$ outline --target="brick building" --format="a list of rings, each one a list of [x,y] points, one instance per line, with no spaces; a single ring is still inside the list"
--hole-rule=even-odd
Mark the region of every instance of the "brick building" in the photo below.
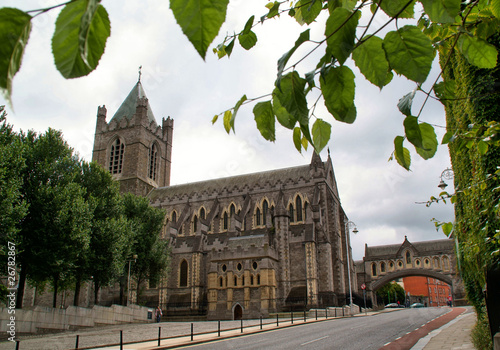
[[[405,291],[410,297],[410,303],[419,302],[426,304],[428,306],[444,306],[448,305],[448,301],[451,296],[451,287],[446,283],[434,278],[422,276],[409,276],[403,278],[403,287]]]

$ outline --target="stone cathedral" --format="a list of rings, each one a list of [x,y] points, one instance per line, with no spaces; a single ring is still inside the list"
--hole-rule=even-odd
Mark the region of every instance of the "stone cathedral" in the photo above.
[[[121,191],[148,197],[152,206],[162,208],[166,214],[162,237],[170,242],[171,252],[170,268],[165,278],[156,285],[152,283],[146,293],[151,298],[151,304],[159,303],[168,314],[185,312],[206,315],[208,319],[230,319],[267,317],[269,313],[305,307],[309,308],[344,305],[349,294],[348,272],[353,282],[352,290],[357,290],[351,253],[349,234],[346,230],[347,217],[342,209],[330,154],[325,162],[315,153],[309,164],[288,168],[171,186],[173,120],[169,117],[158,124],[139,80],[113,117],[107,122],[107,112],[104,106],[98,108],[93,155],[93,159],[110,171],[119,182]]]

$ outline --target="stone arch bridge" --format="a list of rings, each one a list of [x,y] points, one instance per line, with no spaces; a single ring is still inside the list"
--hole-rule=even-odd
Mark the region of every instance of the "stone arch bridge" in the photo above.
[[[375,291],[390,281],[409,276],[425,276],[440,280],[450,285],[454,305],[466,305],[463,282],[457,269],[456,257],[454,248],[455,244],[453,239],[447,239],[415,242],[411,243],[406,236],[404,242],[400,244],[377,246],[369,247],[365,244],[365,255],[362,261],[355,261],[358,291],[358,295],[363,295],[362,284],[366,286],[367,297],[376,302]]]

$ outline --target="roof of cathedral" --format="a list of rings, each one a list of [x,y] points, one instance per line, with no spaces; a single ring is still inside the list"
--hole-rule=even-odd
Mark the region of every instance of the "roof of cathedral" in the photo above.
[[[446,251],[453,248],[453,241],[449,239],[443,239],[437,240],[418,242],[414,242],[410,245],[421,254],[419,255],[431,255],[440,252]],[[405,236],[405,242],[401,244],[384,245],[369,247],[366,244],[365,249],[365,258],[382,258],[402,256],[400,248],[407,242],[409,242]]]
[[[130,120],[136,112],[136,108],[139,98],[147,98],[147,97],[140,81],[140,79],[125,99],[114,115],[111,120],[121,121],[124,117]],[[147,114],[149,122],[156,121],[150,105],[148,100],[147,105]]]
[[[257,185],[266,186],[267,183],[274,185],[279,182],[283,183],[289,179],[297,180],[301,177],[307,179],[311,177],[309,164],[307,165],[267,171],[248,174],[202,181],[153,189],[148,196],[151,202],[167,197],[172,197],[185,194],[189,195],[197,193],[218,191],[225,188],[230,190],[234,188],[241,188],[244,186],[251,188]]]

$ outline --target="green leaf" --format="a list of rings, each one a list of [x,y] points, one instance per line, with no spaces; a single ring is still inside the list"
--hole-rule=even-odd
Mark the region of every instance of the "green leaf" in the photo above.
[[[275,99],[279,99],[279,105],[285,108],[288,113],[297,121],[301,124],[308,124],[308,110],[307,103],[304,91],[306,80],[300,77],[296,70],[283,76],[281,83],[281,89],[275,88],[273,92],[273,104]]]
[[[271,103],[271,101],[264,101],[256,104],[253,110],[257,127],[261,134],[266,140],[271,141],[275,141],[275,119]]]
[[[404,123],[405,133],[406,137],[410,143],[411,143],[416,147],[423,148],[423,143],[422,136],[419,125],[417,116],[416,118],[410,115],[409,115],[405,118]]]
[[[229,134],[232,128],[234,131],[234,124],[231,123],[232,119],[234,122],[234,120],[232,117],[232,112],[229,110],[228,110],[224,112],[223,120],[223,124],[226,131]]]
[[[400,136],[398,136],[394,139],[395,151],[395,157],[398,163],[399,164],[404,168],[409,171],[410,169],[411,159],[410,155],[409,150],[404,147],[403,146],[404,137]]]
[[[464,34],[460,36],[458,42],[458,46],[459,50],[466,58],[469,63],[480,68],[492,68],[496,67],[497,61],[497,49],[486,41],[482,39]]]
[[[490,7],[491,11],[496,18],[500,19],[500,0],[491,0],[490,3]]]
[[[170,7],[179,26],[200,55],[204,60],[209,46],[217,35],[221,27],[225,20],[227,8],[229,0],[170,0]]]
[[[433,157],[436,153],[438,144],[437,137],[435,133],[434,129],[430,124],[426,123],[420,123],[419,126],[420,132],[422,136],[422,147],[416,147],[417,153],[424,159],[429,159]]]
[[[443,137],[442,140],[441,144],[447,144],[455,139],[455,134],[450,131],[447,131]]]
[[[436,52],[429,38],[425,35],[415,26],[408,25],[398,30],[387,33],[384,39],[383,46],[386,52],[391,67],[399,74],[403,75],[409,79],[421,83],[425,81],[430,71]]]
[[[60,73],[67,79],[80,77],[87,75],[96,68],[103,53],[105,48],[107,39],[110,34],[110,24],[108,14],[104,7],[98,3],[98,0],[82,0],[72,2],[67,4],[60,13],[56,21],[56,26],[52,41],[52,48],[55,64]]]
[[[295,127],[293,130],[293,141],[296,149],[301,153],[302,149],[302,135],[300,127]]]
[[[326,22],[325,35],[327,39],[327,49],[338,61],[342,65],[350,55],[354,47],[355,36],[359,18],[360,18],[362,12],[358,11],[354,13],[344,8],[338,8],[335,9]]]
[[[247,96],[245,95],[243,95],[241,99],[238,101],[233,109],[232,115],[230,120],[229,123],[230,126],[234,133],[234,124],[237,113],[242,104],[247,100]],[[226,130],[228,133],[230,132]]]
[[[443,223],[442,226],[443,233],[448,237],[449,237],[453,229],[453,224],[450,222],[445,222],[447,223]]]
[[[303,0],[297,2],[294,7],[295,11],[294,17],[299,24],[302,25],[306,23],[309,25],[315,20],[320,13],[322,9],[322,0]]]
[[[244,34],[240,34],[238,37],[239,42],[242,47],[247,50],[251,49],[256,44],[258,39],[257,38],[256,34],[252,31],[248,32],[250,33]]]
[[[356,48],[352,53],[352,57],[356,65],[367,80],[381,89],[390,82],[389,75],[389,64],[382,46],[383,41],[380,37],[373,36]]]
[[[266,4],[266,8],[270,9],[269,10],[269,12],[266,16],[267,18],[271,18],[275,16],[279,15],[279,9],[280,3],[277,1],[273,2],[275,3],[270,2]]]
[[[327,122],[326,122],[321,119],[317,119],[313,125],[312,130],[313,145],[317,153],[320,153],[323,148],[327,145],[330,138],[331,132],[331,125]]]
[[[390,17],[407,18],[414,18],[414,12],[415,0],[409,3],[408,0],[389,0],[391,1],[383,0],[377,0],[376,3],[379,3],[380,8]]]
[[[279,123],[286,128],[291,129],[293,129],[296,124],[297,120],[282,106],[280,101],[277,97],[276,94],[273,94],[273,110]],[[276,87],[275,91],[279,91]]]
[[[435,84],[433,88],[436,95],[444,105],[447,101],[445,100],[452,100],[456,98],[455,91],[456,93],[456,84],[455,80],[450,79],[446,79],[448,80]]]
[[[482,140],[481,139],[478,143],[478,150],[480,154],[484,156],[487,153],[488,149],[488,143]]]
[[[246,34],[250,33],[251,29],[253,25],[255,16],[251,16],[247,21],[241,34]]]
[[[436,23],[455,23],[455,18],[459,13],[461,9],[461,0],[419,0],[422,4],[424,8],[426,14],[429,16],[430,20]]]
[[[283,71],[285,68],[288,61],[300,45],[309,40],[310,29],[307,29],[307,30],[301,33],[295,43],[294,47],[293,47],[278,60],[278,74],[276,82],[276,85],[279,89],[281,86],[281,80]]]
[[[397,105],[400,112],[407,116],[411,116],[411,108],[414,96],[415,96],[416,90],[414,90],[403,97],[399,100]]]
[[[21,65],[25,47],[28,41],[31,30],[31,16],[23,11],[13,8],[1,8],[0,13],[0,88],[8,103],[11,104],[12,85],[12,81],[15,75],[19,70]]]
[[[324,76],[320,78],[320,83],[327,109],[333,115],[335,119],[344,122],[350,123],[354,122],[356,115],[354,104],[355,89],[354,74],[348,66],[342,66],[329,69]]]

